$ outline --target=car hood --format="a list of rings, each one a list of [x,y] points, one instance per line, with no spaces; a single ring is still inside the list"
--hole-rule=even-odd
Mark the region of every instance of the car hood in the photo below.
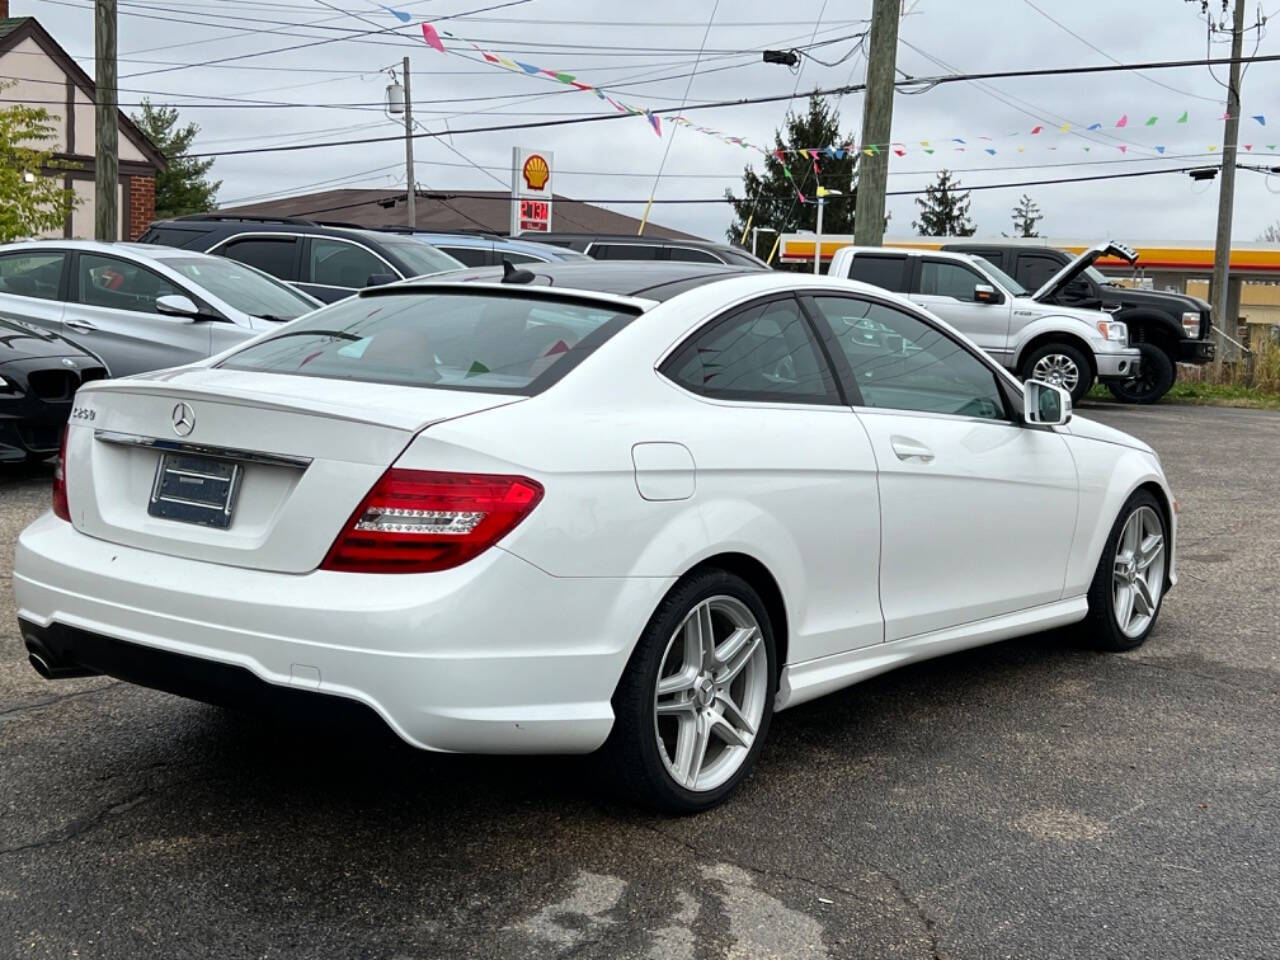
[[[1032,299],[1043,302],[1050,299],[1060,292],[1066,285],[1079,276],[1098,259],[1104,256],[1115,256],[1125,260],[1131,264],[1137,261],[1138,253],[1134,249],[1112,241],[1107,241],[1089,248],[1065,266],[1032,295]]]
[[[1108,284],[1102,288],[1104,302],[1118,303],[1124,308],[1149,307],[1173,313],[1194,312],[1204,313],[1210,310],[1210,304],[1199,298],[1179,293],[1150,291]]]
[[[0,364],[12,361],[41,358],[76,357],[92,359],[91,355],[71,341],[20,321],[0,316]]]
[[[1154,451],[1151,446],[1135,437],[1109,426],[1073,413],[1072,418],[1061,430],[1073,436],[1112,444],[1137,450],[1154,455]]]

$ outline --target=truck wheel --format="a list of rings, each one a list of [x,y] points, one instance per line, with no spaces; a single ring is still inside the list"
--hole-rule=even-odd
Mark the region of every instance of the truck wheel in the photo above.
[[[1068,390],[1074,405],[1080,402],[1092,387],[1094,380],[1091,367],[1087,359],[1079,349],[1067,343],[1051,342],[1037,348],[1024,359],[1020,374],[1023,380],[1040,380]]]
[[[1126,403],[1147,404],[1157,403],[1174,384],[1176,377],[1176,365],[1168,353],[1155,344],[1140,342],[1137,346],[1141,354],[1141,368],[1138,376],[1128,380],[1111,382],[1107,384],[1109,390],[1116,399]]]

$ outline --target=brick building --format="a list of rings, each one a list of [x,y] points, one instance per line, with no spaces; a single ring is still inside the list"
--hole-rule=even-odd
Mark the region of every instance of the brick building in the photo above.
[[[52,173],[77,193],[78,202],[57,236],[93,239],[95,214],[94,81],[32,17],[9,17],[9,0],[0,0],[0,77],[20,78],[5,81],[2,107],[15,101],[45,108],[55,118],[56,136],[53,155],[60,169]],[[166,167],[163,155],[122,111],[119,116],[119,222],[121,239],[136,239],[154,218],[155,175]]]

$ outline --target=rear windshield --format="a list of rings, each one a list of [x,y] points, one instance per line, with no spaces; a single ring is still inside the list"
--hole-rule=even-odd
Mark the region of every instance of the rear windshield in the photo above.
[[[530,395],[548,387],[627,323],[636,313],[610,304],[545,298],[478,290],[474,292],[389,292],[349,298],[312,314],[235,353],[218,365],[225,368],[401,385]]]

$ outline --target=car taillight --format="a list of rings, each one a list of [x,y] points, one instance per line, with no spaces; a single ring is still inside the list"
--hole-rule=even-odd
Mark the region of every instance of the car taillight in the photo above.
[[[67,441],[69,428],[64,428],[60,444],[60,448],[54,470],[52,494],[52,509],[54,514],[61,519],[70,522],[71,518],[69,508],[66,483],[66,467]]]
[[[449,473],[391,468],[382,476],[359,505],[329,551],[320,569],[335,571],[381,573],[413,573],[437,571],[455,567],[479,555],[516,527],[534,508],[543,497],[543,487],[534,480],[518,476]]]

